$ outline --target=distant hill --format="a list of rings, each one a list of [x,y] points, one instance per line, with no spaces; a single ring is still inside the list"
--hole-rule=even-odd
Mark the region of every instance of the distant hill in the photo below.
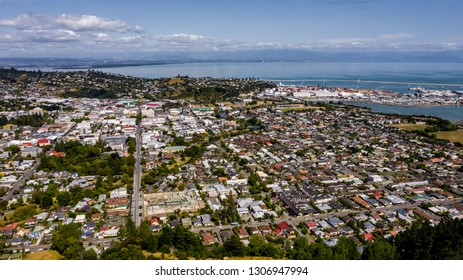
[[[50,57],[28,58],[0,58],[0,67],[33,68],[45,67],[67,69],[82,69],[112,67],[134,66],[164,64],[184,63],[193,62],[235,62],[258,61],[298,61],[321,62],[463,62],[463,51],[357,51],[314,51],[290,49],[280,49],[278,50],[258,50],[236,51],[180,52],[161,52],[141,53],[107,54],[101,58],[54,58]]]

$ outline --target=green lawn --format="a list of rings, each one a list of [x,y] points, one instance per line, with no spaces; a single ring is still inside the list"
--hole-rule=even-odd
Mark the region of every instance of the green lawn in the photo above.
[[[459,142],[463,144],[463,131],[461,128],[460,130],[452,131],[442,131],[435,133],[438,139],[442,139],[447,140],[454,142]]]
[[[25,259],[28,260],[58,260],[62,258],[62,257],[57,251],[51,250],[44,250],[46,251],[41,251],[33,252],[29,253]]]
[[[407,123],[404,123],[400,124],[391,124],[390,126],[398,128],[402,130],[409,131],[419,130],[423,130],[431,126],[424,124],[419,124]]]

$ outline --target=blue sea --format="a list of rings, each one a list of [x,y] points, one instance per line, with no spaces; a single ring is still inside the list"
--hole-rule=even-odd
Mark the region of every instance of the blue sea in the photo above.
[[[226,77],[245,78],[252,77],[289,85],[322,85],[336,87],[361,88],[387,90],[409,94],[408,88],[419,86],[430,89],[447,89],[459,91],[463,91],[463,63],[424,62],[382,63],[324,63],[302,62],[216,62],[214,63],[187,63],[160,65],[110,68],[102,68],[97,70],[108,72],[140,77],[151,78],[172,77],[177,75],[195,77],[207,77],[222,78]],[[367,106],[376,112],[404,114],[431,115],[441,117],[454,122],[463,122],[463,107],[425,107],[391,106],[375,104],[358,104],[363,106]]]
[[[463,63],[338,63],[287,62],[217,62],[215,63],[190,63],[114,68],[102,68],[98,70],[115,73],[150,78],[172,77],[178,75],[196,77],[212,77],[216,78],[229,77],[245,78],[250,77],[274,81],[278,83],[302,85],[320,85],[355,88],[366,88],[390,90],[407,93],[409,87],[420,86],[428,88],[441,89],[463,90]]]

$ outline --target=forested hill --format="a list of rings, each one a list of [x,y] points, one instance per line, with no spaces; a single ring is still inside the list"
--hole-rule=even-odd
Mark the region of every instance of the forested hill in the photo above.
[[[179,76],[170,78],[150,79],[134,77],[91,70],[87,71],[54,72],[32,71],[25,71],[13,69],[0,69],[0,90],[2,95],[9,94],[27,97],[32,94],[38,94],[42,97],[64,97],[112,99],[117,98],[142,98],[155,100],[164,99],[191,99],[211,101],[237,97],[241,93],[259,92],[266,88],[276,87],[273,83],[253,78],[212,78],[208,77],[196,78],[185,76]]]

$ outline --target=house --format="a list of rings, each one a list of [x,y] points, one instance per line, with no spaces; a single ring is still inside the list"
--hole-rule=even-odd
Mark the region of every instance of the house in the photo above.
[[[224,230],[220,232],[221,239],[224,241],[233,236],[234,234],[232,230]]]
[[[281,230],[279,231],[284,231],[288,229],[290,227],[288,223],[286,221],[282,221],[284,222],[279,222],[281,223],[277,224],[277,227]]]
[[[204,232],[200,233],[200,235],[203,240],[204,245],[209,245],[217,242],[217,239],[212,233],[208,232]]]
[[[26,147],[21,150],[21,156],[24,157],[30,157],[34,158],[38,156],[40,154],[41,150],[41,148],[37,147]]]
[[[210,214],[204,214],[199,216],[201,220],[203,226],[212,226],[213,224],[212,220],[211,222],[211,218]]]
[[[308,229],[318,228],[317,227],[317,223],[313,221],[308,221],[310,222],[306,222],[306,225]]]
[[[157,217],[153,217],[150,221],[150,225],[153,226],[160,225],[160,223]]]
[[[91,215],[91,220],[94,221],[98,221],[102,219],[102,214],[100,213],[96,213]]]
[[[267,234],[271,234],[273,232],[272,228],[268,225],[262,225],[264,226],[260,226],[259,228],[262,233],[262,234],[266,235]]]
[[[375,240],[374,236],[370,233],[366,233],[365,235],[364,233],[364,237],[365,241],[370,242],[374,241]]]
[[[240,239],[244,239],[249,237],[250,236],[248,232],[245,228],[241,227],[239,229],[238,227],[237,234]]]
[[[41,147],[46,146],[51,144],[49,140],[44,138],[40,139],[38,139],[37,142],[38,146]]]
[[[40,232],[38,231],[31,231],[30,233],[29,231],[28,237],[31,239],[36,239],[40,237]]]
[[[86,218],[84,214],[79,214],[81,215],[77,215],[74,220],[74,223],[84,223],[86,220]]]
[[[202,222],[200,218],[196,219],[192,221],[192,226],[195,227],[200,227],[202,226]]]
[[[65,156],[65,152],[58,152],[54,150],[50,152],[50,156],[63,157]]]

